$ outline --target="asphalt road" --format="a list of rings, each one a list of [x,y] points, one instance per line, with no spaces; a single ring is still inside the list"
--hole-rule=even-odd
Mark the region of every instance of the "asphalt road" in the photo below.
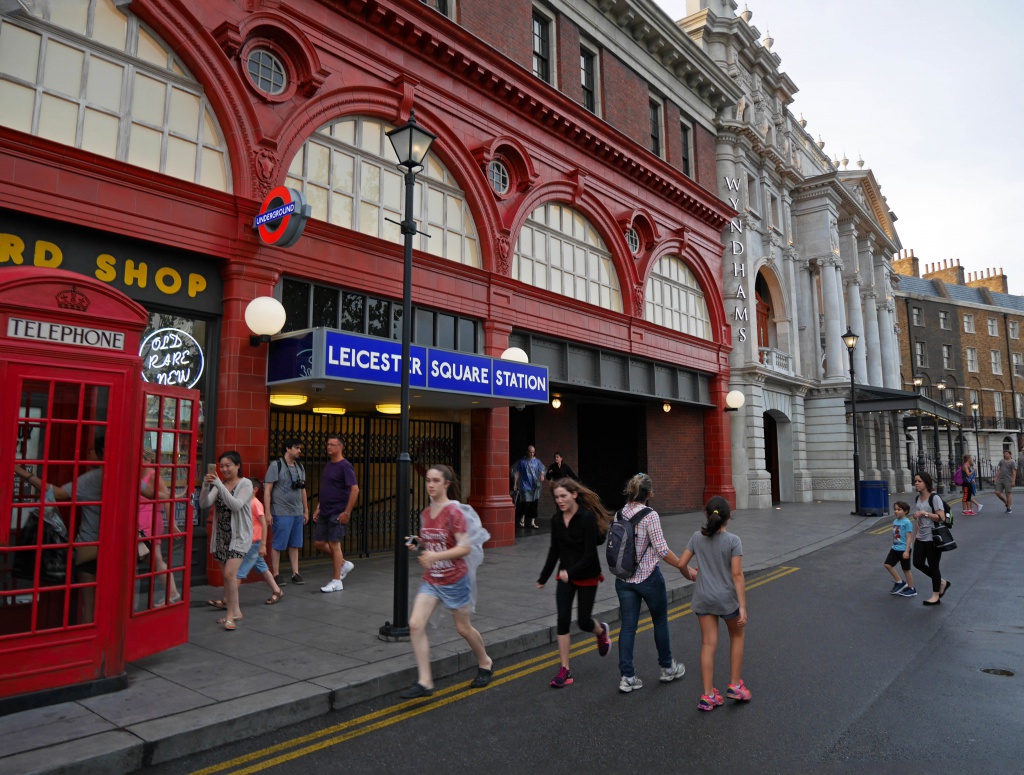
[[[1004,515],[993,504],[982,517],[960,518],[954,530],[960,549],[943,557],[943,576],[953,582],[941,606],[923,607],[925,578],[916,579],[921,595],[910,599],[889,596],[891,581],[881,565],[889,545],[887,532],[870,531],[779,568],[748,575],[748,626],[744,677],[754,699],[745,705],[731,702],[707,714],[695,709],[700,693],[698,625],[687,604],[672,609],[671,630],[674,654],[689,670],[681,681],[660,685],[651,630],[638,633],[636,666],[645,688],[627,695],[618,693],[617,647],[600,659],[591,636],[574,644],[574,685],[558,691],[547,686],[558,665],[553,647],[497,664],[497,681],[484,691],[466,688],[472,673],[438,683],[438,692],[430,700],[402,701],[394,695],[256,739],[242,741],[149,771],[155,775],[202,772],[289,774],[315,772],[398,773],[623,773],[697,770],[707,772],[1021,773],[1024,769],[1024,530],[1024,515]],[[727,682],[727,636],[722,626],[715,683],[723,693]],[[1013,676],[992,675],[986,669],[1013,671]]]

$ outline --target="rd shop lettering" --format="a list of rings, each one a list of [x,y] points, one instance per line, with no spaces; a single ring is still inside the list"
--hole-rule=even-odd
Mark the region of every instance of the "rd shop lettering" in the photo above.
[[[196,273],[183,273],[172,267],[147,261],[120,258],[103,252],[95,258],[93,274],[98,280],[111,284],[143,289],[153,287],[163,294],[173,297],[185,292],[189,298],[195,298],[206,290],[208,283],[203,275]],[[55,243],[43,240],[37,240],[29,244],[15,234],[0,233],[0,264],[29,265],[45,268],[60,268],[64,262],[63,250]]]

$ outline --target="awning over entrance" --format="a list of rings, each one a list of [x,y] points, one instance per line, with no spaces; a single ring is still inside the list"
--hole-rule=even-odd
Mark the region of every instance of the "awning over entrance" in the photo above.
[[[920,413],[926,415],[931,415],[952,425],[964,425],[966,418],[964,414],[920,394],[909,391],[896,390],[870,386],[856,385],[857,413],[887,412],[906,413]],[[849,412],[851,402],[847,399],[846,406]]]
[[[385,404],[398,406],[402,373],[401,342],[324,328],[316,328],[277,336],[269,344],[267,383],[273,394],[292,394],[305,397],[303,404],[316,408],[328,406],[344,407],[346,411],[368,411]],[[549,385],[547,367],[413,344],[410,353],[411,405],[421,408],[467,409],[547,403]]]

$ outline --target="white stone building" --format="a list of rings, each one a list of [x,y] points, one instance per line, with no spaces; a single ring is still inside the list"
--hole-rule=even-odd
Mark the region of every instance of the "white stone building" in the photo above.
[[[731,419],[732,460],[738,507],[764,508],[778,501],[853,500],[853,438],[849,416],[850,380],[849,357],[841,336],[849,328],[861,338],[854,352],[855,379],[876,397],[901,388],[893,296],[894,273],[889,258],[901,248],[894,221],[874,174],[859,160],[851,170],[847,158],[833,161],[787,108],[798,88],[780,68],[781,58],[771,51],[772,39],[762,39],[747,10],[737,16],[734,0],[689,0],[686,17],[677,23],[741,87],[743,98],[719,112],[717,143],[718,194],[741,213],[723,233],[725,255],[723,284],[727,313],[733,328],[730,387],[744,392],[747,402]],[[898,414],[859,412],[861,479],[888,480],[891,489],[909,486],[909,472],[902,466]]]

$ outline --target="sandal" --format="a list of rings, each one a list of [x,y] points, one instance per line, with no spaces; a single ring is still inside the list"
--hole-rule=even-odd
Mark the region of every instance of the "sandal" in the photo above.
[[[279,591],[272,594],[270,598],[265,601],[265,605],[273,605],[280,601],[283,597],[283,591]]]
[[[227,608],[226,604],[224,600],[208,600],[207,603],[208,605],[217,609],[226,610]]]
[[[229,622],[234,622],[241,621],[243,618],[242,614],[238,616],[233,618],[229,617],[224,617],[217,620],[217,624],[225,624],[225,625]]]
[[[226,619],[224,622],[224,629],[229,631],[233,631],[237,629],[237,627],[234,620],[230,619]]]

